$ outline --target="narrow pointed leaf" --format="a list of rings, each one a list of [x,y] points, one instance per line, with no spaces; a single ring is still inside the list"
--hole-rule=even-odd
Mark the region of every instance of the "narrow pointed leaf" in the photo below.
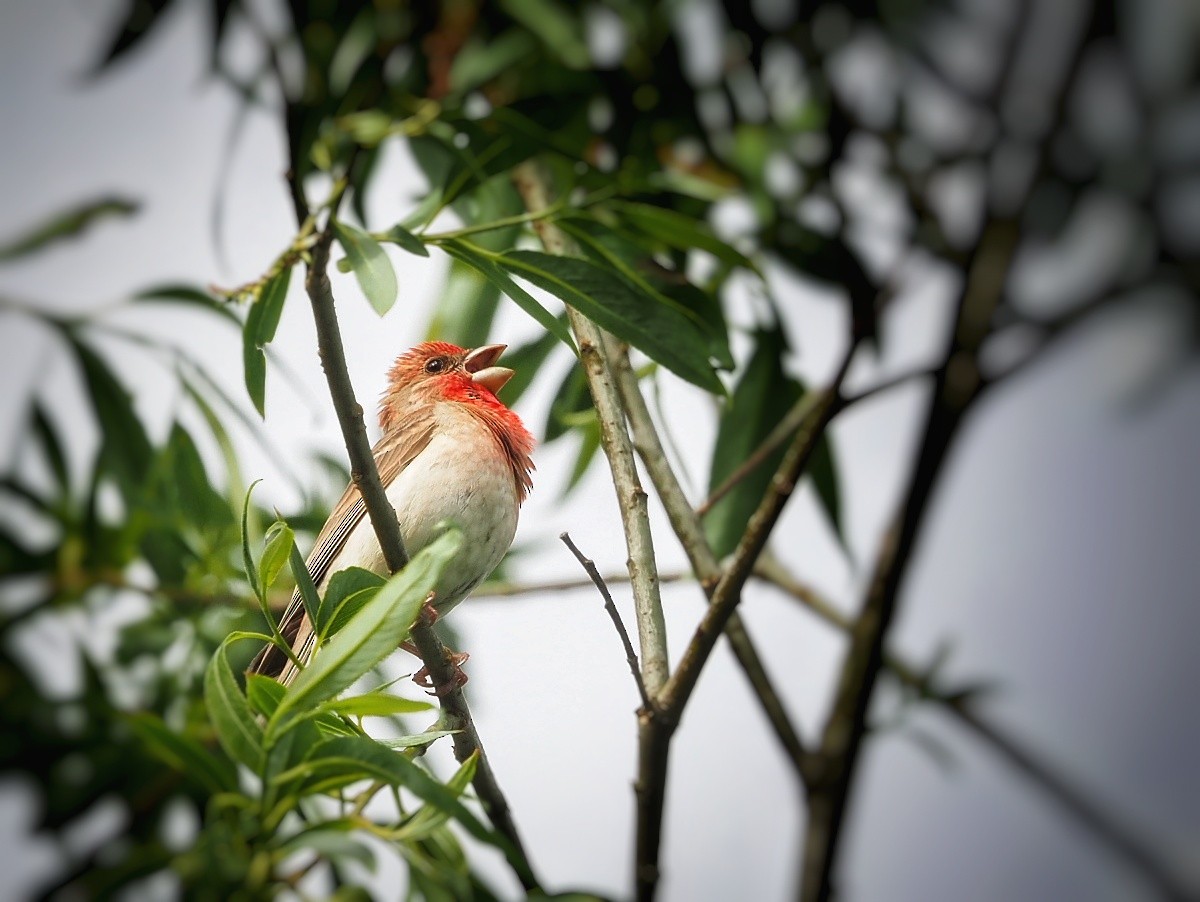
[[[503,258],[495,258],[468,242],[455,239],[441,242],[442,248],[454,258],[475,269],[549,332],[553,334],[568,347],[577,353],[573,340],[565,323],[549,311],[513,280],[503,268]]]
[[[398,297],[398,286],[394,269],[383,248],[377,241],[361,229],[348,223],[335,220],[333,224],[335,236],[344,251],[362,291],[375,310],[382,316],[390,310]]]
[[[288,690],[268,725],[268,732],[278,735],[293,712],[301,712],[345,689],[394,650],[406,636],[446,564],[457,552],[461,543],[461,533],[451,529],[420,551],[399,574],[395,575],[324,647],[318,649],[312,660]]]
[[[556,256],[530,251],[512,251],[496,258],[497,262],[511,273],[524,278],[555,295],[602,327],[640,350],[682,378],[716,395],[725,391],[709,362],[709,340],[699,326],[678,310],[638,291],[614,274],[586,260]]]
[[[259,563],[259,583],[264,594],[270,589],[294,549],[294,532],[284,521],[277,521],[268,529],[264,551]]]
[[[287,268],[270,279],[262,289],[259,297],[250,309],[243,327],[243,351],[244,375],[247,392],[260,416],[265,416],[265,389],[266,367],[265,346],[274,338],[282,313],[290,280],[291,269]]]
[[[53,216],[27,233],[9,242],[0,244],[0,261],[12,260],[41,250],[55,242],[80,235],[95,222],[105,218],[128,217],[137,212],[139,206],[136,202],[120,197],[106,197],[82,204]]]
[[[386,240],[413,254],[425,257],[429,256],[428,250],[422,240],[400,224],[396,224],[385,233]]]
[[[744,255],[715,235],[707,223],[669,209],[648,204],[623,201],[616,201],[612,206],[622,218],[634,226],[671,247],[683,250],[698,249],[708,252],[723,262],[757,272],[757,267]]]
[[[331,713],[344,715],[350,717],[385,716],[420,713],[432,709],[432,705],[427,702],[408,699],[385,692],[379,691],[349,698],[330,701],[323,704],[319,710]]]
[[[209,715],[222,746],[230,756],[258,773],[263,763],[263,732],[247,699],[238,686],[232,671],[227,652],[229,644],[238,637],[234,636],[222,643],[209,661],[204,675],[204,696]]]
[[[168,765],[213,792],[236,791],[238,787],[236,770],[227,759],[219,758],[193,738],[173,731],[156,715],[145,713],[137,713],[129,716],[127,721],[135,734],[154,755]]]

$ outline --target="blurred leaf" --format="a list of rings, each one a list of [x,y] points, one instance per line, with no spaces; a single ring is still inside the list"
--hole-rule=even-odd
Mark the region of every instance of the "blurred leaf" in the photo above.
[[[284,521],[278,520],[268,529],[265,538],[265,547],[259,563],[259,584],[264,594],[268,592],[285,564],[295,549],[295,537],[291,528]]]
[[[424,243],[415,235],[397,223],[385,233],[386,239],[412,254],[428,258],[429,253]]]
[[[34,401],[31,417],[32,433],[41,447],[42,457],[47,462],[59,488],[61,496],[68,496],[70,491],[70,476],[61,440],[50,418],[40,402]]]
[[[510,408],[521,398],[532,382],[546,360],[561,340],[552,332],[545,332],[541,336],[514,349],[506,350],[503,363],[514,371],[514,375],[502,389],[503,399]]]
[[[529,32],[519,28],[510,28],[487,40],[471,40],[455,55],[450,74],[450,87],[454,93],[463,94],[511,70],[527,59],[535,49],[536,44]]]
[[[714,394],[724,394],[724,389],[708,361],[708,338],[697,325],[675,309],[636,291],[611,272],[582,259],[556,256],[530,251],[513,251],[498,257],[497,262],[508,270],[552,293],[602,327],[640,350],[682,378]]]
[[[228,304],[221,302],[202,290],[188,285],[168,284],[149,288],[139,292],[132,297],[135,302],[159,302],[178,303],[195,306],[215,313],[241,328],[241,323]]]
[[[436,829],[448,821],[449,813],[439,807],[432,805],[426,805],[411,818],[401,830],[399,838],[403,841],[413,842],[426,838]],[[456,795],[461,796],[470,785],[476,771],[478,762],[477,755],[462,763],[454,775],[444,784]]]
[[[420,713],[432,709],[432,705],[424,701],[412,700],[383,692],[372,692],[363,695],[330,701],[321,705],[320,710],[330,713],[352,717],[385,716]]]
[[[500,5],[512,18],[541,40],[549,52],[565,65],[572,68],[584,68],[589,65],[591,57],[582,35],[582,27],[571,6],[551,0],[501,0]]]
[[[57,215],[26,234],[5,245],[0,245],[0,262],[15,259],[40,250],[58,240],[78,236],[94,223],[104,218],[115,217],[127,218],[137,212],[139,205],[135,202],[119,197],[107,197],[85,203]]]
[[[132,0],[128,5],[128,10],[112,42],[97,66],[97,72],[107,68],[139,44],[164,17],[163,13],[171,6],[171,0]]]
[[[260,417],[265,417],[265,391],[266,361],[264,348],[274,338],[282,313],[292,272],[290,267],[273,276],[262,289],[260,296],[250,309],[243,330],[243,355],[245,382],[248,393]]]
[[[228,647],[232,641],[245,637],[241,634],[233,634],[222,643],[209,661],[204,676],[204,700],[221,745],[231,757],[258,773],[263,766],[263,732],[245,695],[241,692],[233,675],[228,657]]]
[[[842,519],[839,480],[836,466],[831,434],[827,429],[814,448],[805,473],[811,478],[819,501],[843,550],[849,554],[849,547],[846,541]]]
[[[352,824],[340,824],[327,822],[304,830],[284,842],[279,849],[280,854],[285,856],[304,850],[315,852],[319,855],[332,861],[353,860],[373,873],[377,867],[374,854],[369,847],[359,840],[354,839],[348,832],[354,828]],[[370,902],[371,896],[359,887],[342,887],[342,889],[359,889],[362,893],[362,898]]]
[[[129,716],[127,721],[134,732],[153,754],[169,766],[203,785],[212,792],[237,791],[238,785],[236,770],[228,761],[217,757],[191,737],[174,732],[156,715],[145,713],[136,713]]]
[[[599,424],[594,416],[578,430],[580,437],[580,443],[578,452],[566,485],[563,492],[564,497],[570,493],[578,484],[587,471],[595,457],[601,442]]]
[[[543,443],[549,443],[565,434],[574,427],[582,425],[586,420],[578,414],[595,411],[582,364],[570,367],[551,403],[544,430]]]
[[[461,534],[456,530],[449,530],[418,552],[401,572],[397,574],[324,646],[318,649],[312,660],[289,688],[268,725],[269,735],[277,735],[283,731],[292,712],[303,711],[345,689],[394,650],[407,635],[444,568],[461,546]]]
[[[398,287],[394,269],[381,245],[364,231],[348,223],[335,220],[333,226],[337,240],[345,252],[362,291],[378,314],[382,316],[390,310],[398,297]]]
[[[782,357],[787,343],[779,330],[760,330],[755,335],[755,350],[725,405],[720,418],[710,473],[709,490],[715,489],[758,448],[771,430],[804,394],[802,386],[783,372]],[[763,497],[785,450],[781,448],[712,507],[704,519],[705,531],[715,554],[720,558],[732,552],[743,534],[751,516]]]
[[[340,630],[371,596],[386,583],[385,578],[371,571],[358,567],[349,567],[333,574],[330,578],[323,597],[312,620],[318,627],[318,635],[322,639]]]
[[[425,336],[426,340],[442,340],[466,348],[474,348],[486,343],[501,297],[499,289],[475,268],[457,259],[451,259],[444,287],[434,310]]]
[[[441,243],[441,247],[451,256],[479,272],[542,326],[575,352],[574,342],[564,322],[552,314],[507,275],[501,267],[505,265],[505,257],[492,255],[467,242],[459,240],[449,240]]]
[[[748,258],[713,234],[707,223],[669,209],[648,204],[625,201],[614,201],[611,205],[622,218],[642,231],[658,239],[668,246],[682,250],[698,249],[708,252],[723,262],[758,273],[758,269]]]
[[[81,368],[85,387],[102,434],[101,455],[105,468],[115,476],[127,503],[139,495],[153,459],[153,448],[141,422],[133,409],[132,398],[101,358],[74,333],[68,333],[67,337]]]

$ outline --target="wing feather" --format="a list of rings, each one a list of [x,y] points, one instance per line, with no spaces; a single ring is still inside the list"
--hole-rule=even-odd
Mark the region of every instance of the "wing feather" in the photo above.
[[[323,593],[331,564],[342,550],[347,539],[365,515],[365,505],[356,485],[351,483],[343,493],[317,537],[306,563],[314,583]],[[411,418],[399,428],[382,437],[372,450],[382,483],[386,488],[406,466],[425,449],[433,436],[434,422],[432,413],[418,420]],[[281,633],[301,662],[307,662],[312,654],[315,635],[297,589],[279,621]],[[249,666],[248,672],[274,677],[287,686],[298,672],[285,653],[274,645],[266,645]]]

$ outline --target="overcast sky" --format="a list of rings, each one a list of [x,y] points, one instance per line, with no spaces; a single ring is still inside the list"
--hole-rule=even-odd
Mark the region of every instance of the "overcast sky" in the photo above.
[[[1162,385],[1151,378],[1183,324],[1176,309],[1156,308],[1107,314],[996,396],[970,421],[945,474],[905,588],[893,647],[920,663],[950,643],[949,677],[998,683],[985,712],[1148,836],[1168,858],[1200,880],[1200,705],[1196,705],[1200,512],[1200,374],[1193,365]],[[250,118],[222,186],[219,178],[234,99],[206,76],[198,10],[186,3],[150,45],[97,83],[83,77],[108,21],[99,4],[46,0],[0,8],[0,102],[7,136],[0,154],[0,241],[79,199],[115,192],[143,202],[142,214],[0,271],[0,295],[80,311],[163,281],[231,285],[256,277],[292,236],[280,130],[267,115]],[[550,885],[627,895],[630,883],[636,696],[615,636],[593,592],[463,604],[453,617],[471,654],[469,693],[479,728],[536,866]],[[1138,880],[995,757],[935,710],[922,710],[904,727],[870,742],[858,782],[840,880],[846,900],[1151,898]],[[664,901],[788,897],[801,825],[793,778],[723,645],[707,669],[674,745],[662,887]],[[915,385],[861,406],[834,426],[852,561],[841,555],[807,489],[799,493],[776,533],[774,549],[803,577],[851,611],[905,476],[924,397]],[[606,470],[598,465],[566,504],[560,499],[573,452],[569,440],[538,452],[535,492],[521,515],[519,576],[532,582],[579,575],[555,536],[565,529],[605,572],[620,569],[626,556]],[[429,260],[396,255],[402,299],[381,323],[348,276],[333,274],[352,377],[364,407],[373,407],[390,360],[422,336],[447,264],[436,252]],[[343,453],[317,358],[310,314],[295,282],[274,346],[296,378],[268,377],[266,432],[304,480],[312,449]],[[808,737],[820,728],[840,646],[836,636],[777,592],[758,586],[748,593],[741,611]],[[81,461],[93,440],[70,363],[49,334],[16,315],[0,313],[0,471],[11,467],[30,389],[73,416],[73,456]],[[930,273],[889,314],[886,358],[852,373],[858,385],[920,363],[938,346],[947,284]],[[793,370],[819,384],[835,367],[844,320],[838,305],[776,272],[770,275],[798,338]],[[14,898],[55,865],[49,841],[27,837],[29,792],[11,780],[0,786],[0,894]],[[223,324],[175,311],[113,319],[176,336],[241,397],[240,337]],[[708,399],[667,375],[662,396],[695,490],[705,482],[714,417]],[[123,352],[112,361],[148,418],[163,432],[180,399],[153,359]],[[370,225],[381,228],[405,215],[422,184],[410,162],[397,151],[375,188]],[[678,655],[703,608],[695,585],[664,586],[673,655]],[[242,442],[248,478],[264,477],[264,498],[295,500],[287,480],[253,443]],[[658,508],[652,510],[662,571],[681,570],[684,558]],[[538,431],[560,371],[522,399],[517,411]],[[507,305],[493,337],[514,345],[536,333],[532,322]],[[219,184],[224,196],[223,266],[214,247],[209,222]],[[952,752],[955,766],[942,768],[913,738],[928,733]],[[752,325],[752,304],[732,311],[736,323]],[[632,624],[627,592],[617,586],[618,601]]]

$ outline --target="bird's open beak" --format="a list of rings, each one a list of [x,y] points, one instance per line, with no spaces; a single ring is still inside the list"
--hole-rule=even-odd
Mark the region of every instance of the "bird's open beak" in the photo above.
[[[469,352],[463,362],[463,367],[471,376],[472,381],[485,387],[494,394],[498,392],[514,374],[513,370],[503,367],[493,365],[507,347],[505,344],[494,344],[480,347]]]

